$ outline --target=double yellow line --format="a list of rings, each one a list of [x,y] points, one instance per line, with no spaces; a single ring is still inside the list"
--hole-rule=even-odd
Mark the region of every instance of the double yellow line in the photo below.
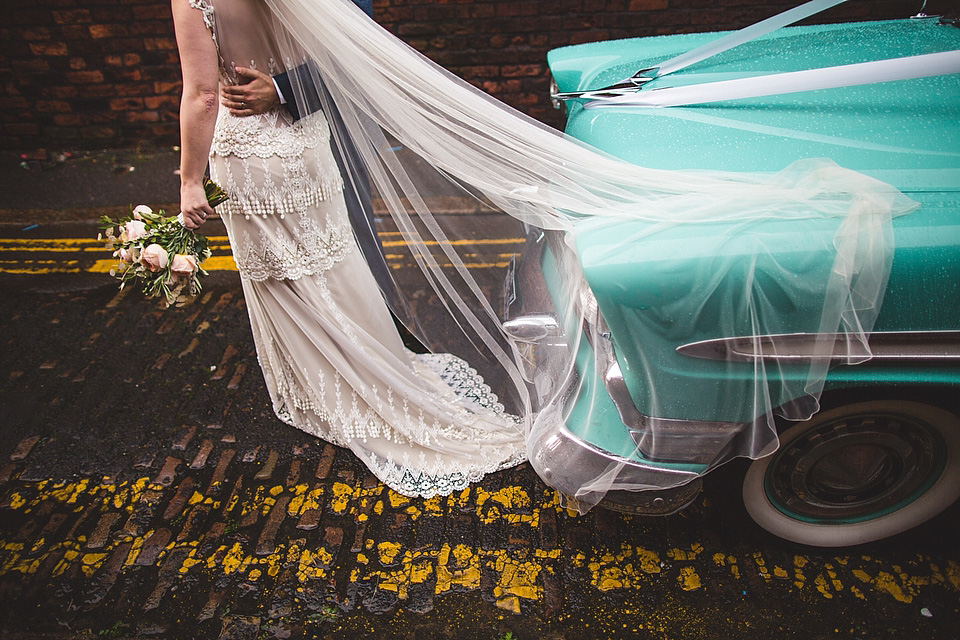
[[[104,243],[93,238],[53,238],[19,239],[0,238],[0,273],[36,275],[63,273],[107,273],[118,264],[105,248]],[[504,238],[466,239],[450,241],[448,246],[463,247],[468,246],[489,247],[491,251],[482,253],[469,252],[460,254],[468,268],[475,269],[504,268],[520,250],[524,241],[522,237]],[[207,271],[237,271],[227,236],[207,236],[214,255],[202,264]],[[412,256],[406,252],[398,252],[406,245],[400,232],[386,232],[380,234],[388,263],[394,270],[413,265]],[[436,256],[440,261],[441,266],[451,266],[449,262],[442,259],[442,253]],[[428,247],[440,247],[440,242],[433,241],[425,243]]]

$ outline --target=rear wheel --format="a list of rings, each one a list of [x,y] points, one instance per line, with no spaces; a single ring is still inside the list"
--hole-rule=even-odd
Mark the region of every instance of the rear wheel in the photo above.
[[[780,435],[780,448],[772,455],[753,462],[746,473],[743,489],[744,503],[751,517],[768,532],[794,542],[816,546],[846,546],[874,541],[903,532],[940,513],[960,497],[960,419],[948,411],[920,402],[884,400],[853,403],[819,413],[809,420],[792,426]]]

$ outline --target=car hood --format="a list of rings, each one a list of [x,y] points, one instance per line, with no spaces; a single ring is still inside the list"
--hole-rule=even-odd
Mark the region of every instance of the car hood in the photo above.
[[[719,170],[767,173],[777,171],[802,158],[829,158],[842,166],[864,172],[907,191],[960,190],[960,75],[949,75],[681,107],[652,108],[636,107],[585,109],[579,103],[569,102],[567,133],[613,155],[649,168]],[[929,19],[906,20],[792,27],[779,30],[649,83],[643,90],[847,64],[960,49],[960,29]],[[548,53],[549,65],[561,92],[603,88],[719,37],[719,32],[621,40],[559,48]]]

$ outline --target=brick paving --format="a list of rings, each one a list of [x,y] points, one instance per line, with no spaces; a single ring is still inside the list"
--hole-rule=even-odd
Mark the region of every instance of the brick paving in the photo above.
[[[218,638],[401,637],[526,638],[712,637],[715,630],[740,637],[787,636],[797,619],[818,620],[823,629],[846,617],[858,629],[877,629],[874,614],[882,611],[882,627],[909,631],[915,637],[946,637],[959,618],[960,570],[953,541],[960,528],[956,509],[910,548],[882,547],[876,557],[813,552],[775,544],[743,524],[743,511],[732,507],[731,489],[706,494],[687,511],[669,518],[643,519],[597,510],[582,517],[567,511],[527,465],[489,476],[482,482],[446,498],[406,499],[384,487],[348,452],[280,424],[271,414],[235,273],[212,279],[205,294],[181,308],[164,309],[134,292],[118,294],[111,283],[73,291],[43,285],[44,278],[0,286],[0,320],[4,347],[0,362],[0,633],[8,637],[113,637]],[[932,606],[932,619],[917,613]]]

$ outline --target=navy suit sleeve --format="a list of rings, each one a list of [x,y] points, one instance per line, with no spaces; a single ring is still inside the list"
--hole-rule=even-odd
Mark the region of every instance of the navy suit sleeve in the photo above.
[[[322,109],[315,80],[315,74],[311,73],[311,63],[305,63],[290,71],[274,76],[278,88],[294,121]],[[302,92],[295,92],[292,86],[291,75],[302,88]]]

